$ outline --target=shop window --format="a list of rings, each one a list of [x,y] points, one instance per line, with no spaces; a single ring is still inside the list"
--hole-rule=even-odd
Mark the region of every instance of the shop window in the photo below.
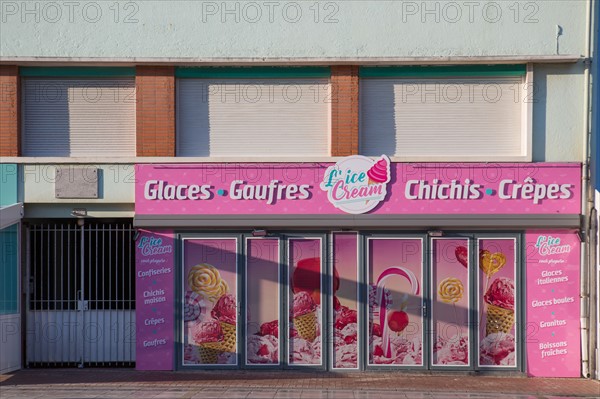
[[[363,155],[374,156],[385,154],[397,157],[402,161],[531,161],[531,138],[532,72],[524,65],[500,65],[495,66],[429,67],[386,67],[361,69],[360,96],[360,150]]]
[[[242,156],[329,156],[330,106],[329,68],[181,68],[176,71],[177,81],[177,155],[187,157]]]
[[[90,68],[22,68],[22,114],[23,156],[75,157],[94,156],[135,156],[136,146],[136,131],[135,82],[132,69],[126,68]]]

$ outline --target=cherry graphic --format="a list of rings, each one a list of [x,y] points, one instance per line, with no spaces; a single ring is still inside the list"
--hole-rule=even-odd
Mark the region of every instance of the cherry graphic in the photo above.
[[[406,328],[409,323],[409,318],[407,314],[403,311],[394,311],[389,314],[388,319],[388,326],[392,331],[397,332],[401,332]]]
[[[457,246],[455,250],[455,254],[456,258],[464,267],[468,267],[468,251],[466,247],[462,246]]]

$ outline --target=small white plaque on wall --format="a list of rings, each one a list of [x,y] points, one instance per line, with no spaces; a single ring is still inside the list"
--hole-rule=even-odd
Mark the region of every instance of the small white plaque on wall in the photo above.
[[[61,166],[57,166],[56,172],[55,189],[55,198],[60,199],[98,199],[98,168],[94,167],[83,167]]]

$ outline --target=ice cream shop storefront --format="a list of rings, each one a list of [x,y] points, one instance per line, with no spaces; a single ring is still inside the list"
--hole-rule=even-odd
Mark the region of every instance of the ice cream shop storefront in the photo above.
[[[335,163],[261,164],[145,164],[136,166],[136,368],[148,370],[231,369],[410,370],[491,370],[526,373],[531,376],[580,376],[580,241],[577,234],[581,209],[580,164],[435,164],[393,163],[385,156],[375,159],[352,155]]]

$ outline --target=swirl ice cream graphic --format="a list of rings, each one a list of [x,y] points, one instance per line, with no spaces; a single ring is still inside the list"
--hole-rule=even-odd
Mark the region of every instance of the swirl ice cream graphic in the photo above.
[[[347,157],[328,168],[320,185],[321,189],[328,193],[328,200],[338,209],[351,214],[361,214],[369,212],[385,199],[387,192],[387,185],[391,178],[389,157],[383,155],[376,161],[364,156],[355,155]]]
[[[207,263],[202,263],[192,267],[187,276],[187,282],[191,291],[187,291],[184,300],[184,319],[188,326],[192,343],[198,346],[198,360],[203,364],[226,364],[236,358],[230,355],[236,353],[236,345],[237,335],[236,331],[237,303],[235,296],[227,292],[229,287],[217,268]],[[209,313],[206,309],[212,307]],[[188,359],[195,359],[191,355]]]
[[[214,266],[205,263],[194,266],[188,275],[188,284],[192,290],[206,297],[209,301],[213,303],[222,295],[228,291],[228,286],[225,280],[222,279],[218,270]]]

